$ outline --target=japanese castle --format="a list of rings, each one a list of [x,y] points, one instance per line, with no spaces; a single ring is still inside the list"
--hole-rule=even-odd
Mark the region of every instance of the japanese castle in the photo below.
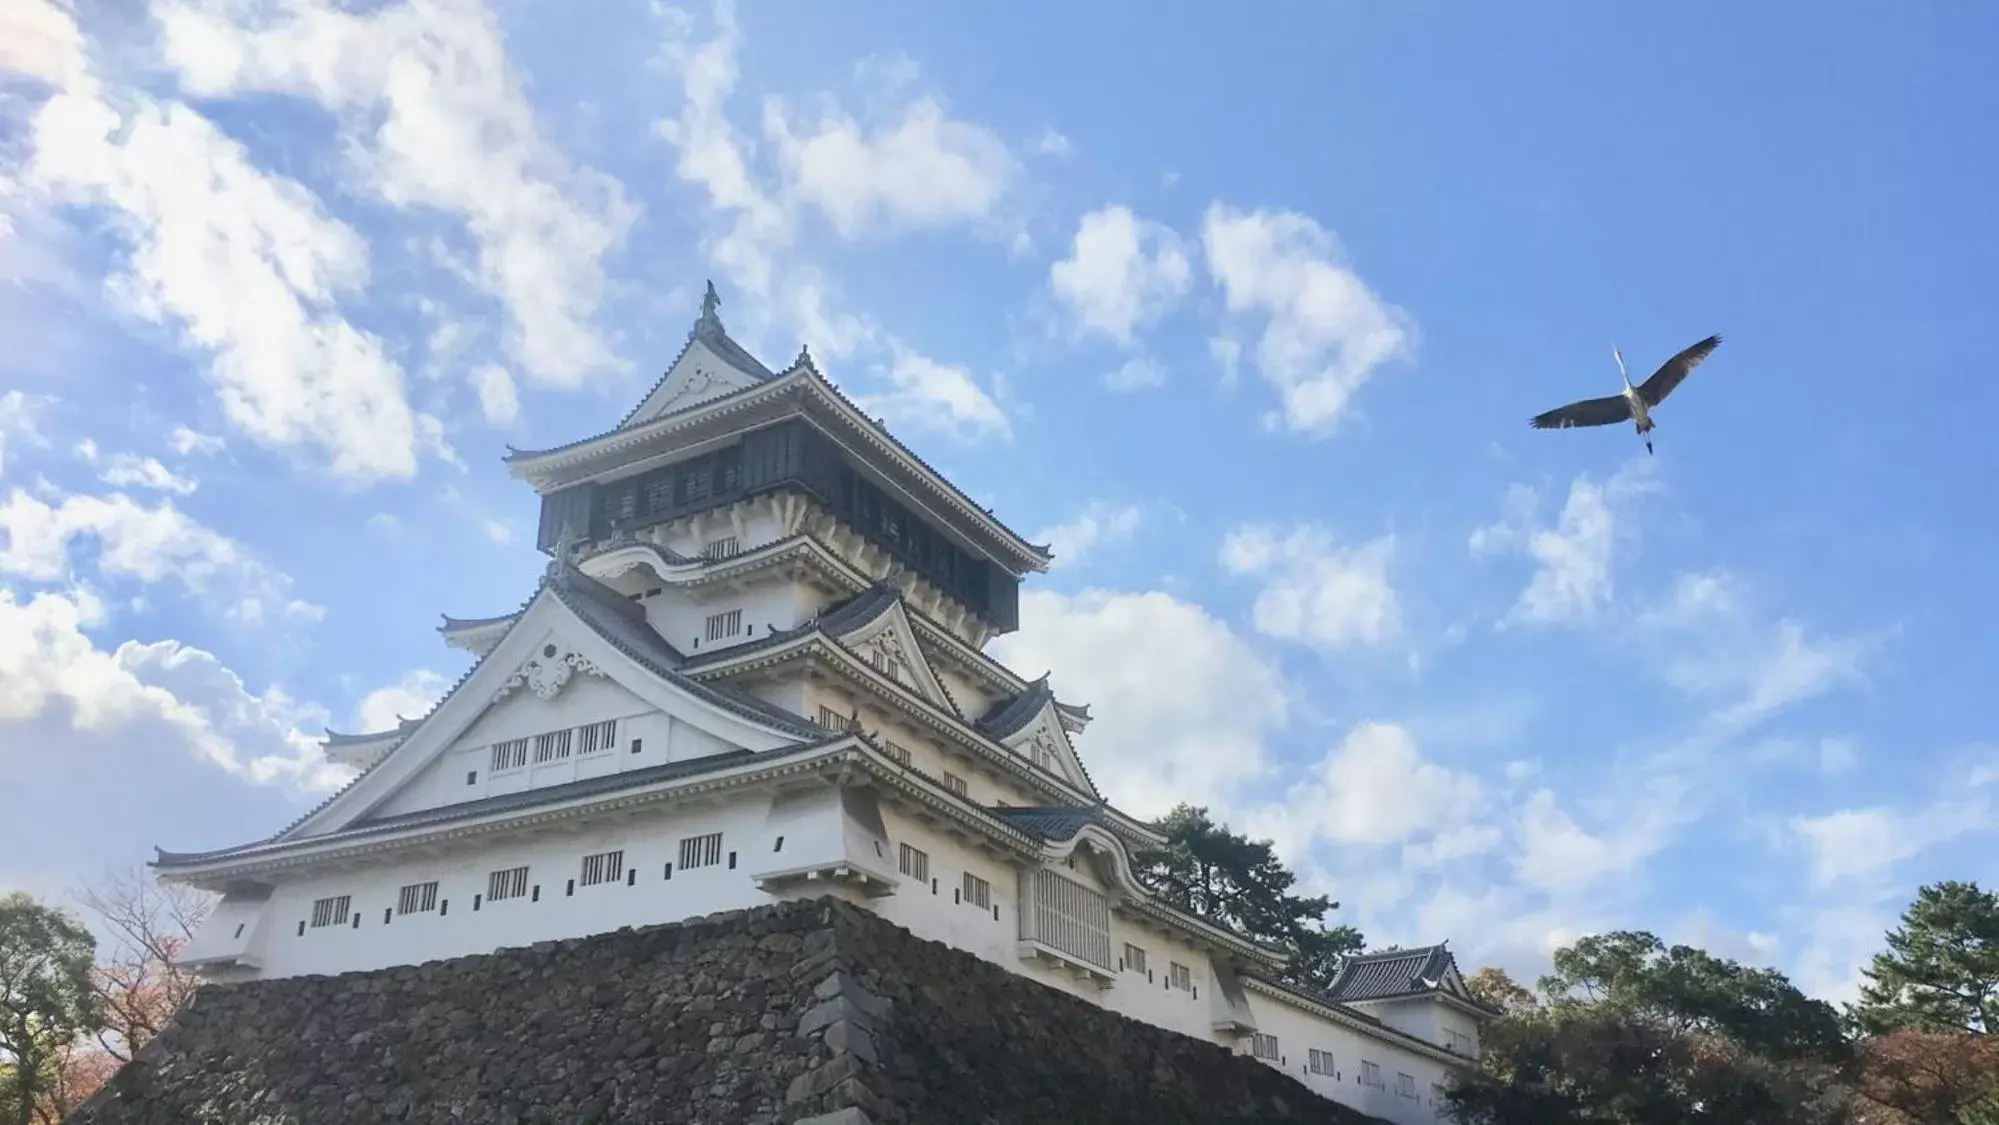
[[[1497,1013],[1471,996],[1444,946],[1353,956],[1328,993],[1304,993],[1276,981],[1286,955],[1173,907],[1134,877],[1131,853],[1164,843],[1154,829],[1105,802],[1076,751],[1090,712],[984,654],[988,641],[1017,627],[1019,583],[1051,561],[858,409],[802,354],[784,371],[771,371],[726,334],[711,285],[684,350],[616,429],[552,449],[509,452],[508,468],[542,496],[538,544],[552,559],[522,607],[496,617],[443,619],[441,637],[477,660],[428,715],[382,732],[327,735],[324,753],[360,773],[317,809],[265,840],[209,852],[158,854],[160,877],[223,896],[181,960],[222,981],[380,969],[697,916],[795,897],[838,895],[909,929],[1116,1012],[1255,1056],[1319,1094],[1397,1123],[1439,1120],[1448,1072],[1474,1063],[1481,1025]]]

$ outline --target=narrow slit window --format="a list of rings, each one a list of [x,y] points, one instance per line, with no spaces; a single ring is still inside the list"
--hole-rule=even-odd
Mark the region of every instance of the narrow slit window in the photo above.
[[[616,720],[606,720],[578,728],[579,753],[587,755],[611,751],[616,745]]]
[[[892,741],[884,741],[884,748],[887,756],[906,767],[911,764],[912,756],[908,748]]]
[[[565,729],[560,731],[545,733],[535,737],[535,748],[534,759],[537,764],[568,758],[572,751],[572,730]]]
[[[679,845],[679,867],[683,870],[715,865],[721,863],[722,843],[722,834],[718,832],[694,837],[683,838]]]
[[[702,555],[705,559],[718,560],[731,558],[740,553],[739,543],[737,537],[729,536],[708,541],[702,548]]]

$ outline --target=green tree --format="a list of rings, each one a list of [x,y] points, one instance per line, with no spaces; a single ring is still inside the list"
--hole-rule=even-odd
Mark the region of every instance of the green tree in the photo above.
[[[1504,1013],[1517,1014],[1532,1011],[1539,1006],[1539,1001],[1533,992],[1514,981],[1506,971],[1495,966],[1488,966],[1480,969],[1465,981],[1467,990],[1471,995],[1492,1005]]]
[[[1255,940],[1283,945],[1294,951],[1281,976],[1286,983],[1309,990],[1323,990],[1337,974],[1341,957],[1362,948],[1362,936],[1352,926],[1325,926],[1323,916],[1338,906],[1327,896],[1304,897],[1290,893],[1296,876],[1276,857],[1270,841],[1253,841],[1214,822],[1205,808],[1181,804],[1153,825],[1169,842],[1162,848],[1133,856],[1138,875],[1168,901],[1193,914]]]
[[[1454,1081],[1449,1095],[1458,1120],[1477,1125],[1658,1125],[1705,1122],[1739,1125],[1834,1125],[1849,1119],[1851,1095],[1843,1080],[1851,1052],[1833,1008],[1809,999],[1773,970],[1749,968],[1683,945],[1669,948],[1648,932],[1618,932],[1587,937],[1555,953],[1553,972],[1541,979],[1539,1002],[1514,994],[1508,1015],[1489,1026],[1483,1037],[1480,1070]]]
[[[84,926],[62,911],[42,905],[23,892],[0,897],[0,1055],[8,1060],[0,1069],[0,1125],[30,1125],[46,1091],[59,1079],[57,1072],[67,1047],[100,1027],[101,1017],[93,979],[94,938]]]
[[[1999,1032],[1999,893],[1982,890],[1976,882],[1948,881],[1921,887],[1914,902],[1903,914],[1900,925],[1886,936],[1887,949],[1874,957],[1852,1015],[1862,1028],[1876,1035],[1900,1028],[1930,1031],[1957,1031],[1983,1035]]]

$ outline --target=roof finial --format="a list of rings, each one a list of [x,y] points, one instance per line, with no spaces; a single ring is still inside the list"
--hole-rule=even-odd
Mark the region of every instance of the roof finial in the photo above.
[[[809,345],[805,344],[801,344],[801,349],[797,358],[794,362],[794,367],[802,366],[809,367],[813,366],[813,362],[809,352]]]
[[[558,582],[564,578],[574,549],[575,537],[573,527],[566,520],[561,526],[558,536],[551,548],[551,559],[545,572],[545,581]]]
[[[706,284],[705,293],[702,302],[699,324],[712,326],[719,329],[721,327],[718,314],[720,300],[711,279]]]

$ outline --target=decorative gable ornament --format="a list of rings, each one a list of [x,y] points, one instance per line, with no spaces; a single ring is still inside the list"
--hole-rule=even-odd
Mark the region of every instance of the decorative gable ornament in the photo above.
[[[1058,759],[1058,747],[1053,735],[1044,727],[1036,730],[1029,742],[1034,763],[1052,771]]]
[[[524,686],[542,700],[551,700],[557,696],[576,672],[600,676],[606,674],[587,658],[575,652],[559,650],[554,644],[544,646],[539,654],[528,659],[498,689],[493,698],[496,703]]]

